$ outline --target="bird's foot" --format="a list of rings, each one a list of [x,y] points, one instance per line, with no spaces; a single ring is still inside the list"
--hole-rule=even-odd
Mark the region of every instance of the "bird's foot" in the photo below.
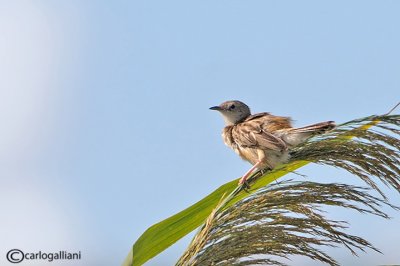
[[[246,183],[247,183],[247,179],[248,175],[243,175],[245,176],[242,176],[238,183],[238,185],[242,185]]]
[[[241,188],[248,193],[251,191],[249,191],[250,189],[250,183],[248,181],[244,181],[244,182],[240,184]]]
[[[247,183],[248,178],[251,177],[254,172],[261,163],[261,162],[262,161],[258,162],[251,167],[252,168],[248,170],[242,177],[239,181],[239,184],[237,185],[244,185],[242,184]],[[249,186],[248,184],[247,186]]]
[[[244,176],[239,180],[238,185],[239,186],[240,186],[242,190],[247,191],[245,192],[249,192],[250,186],[250,185],[249,181],[248,181],[246,176]]]

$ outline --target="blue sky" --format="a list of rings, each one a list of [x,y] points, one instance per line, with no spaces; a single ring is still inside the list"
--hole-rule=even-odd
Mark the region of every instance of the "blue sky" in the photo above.
[[[81,250],[84,255],[80,265],[119,265],[136,239],[151,225],[189,206],[222,184],[240,176],[251,166],[242,161],[223,144],[220,135],[223,124],[221,117],[207,108],[225,100],[238,99],[248,103],[255,112],[265,111],[292,117],[298,126],[326,120],[342,121],[387,111],[400,100],[400,37],[398,33],[400,1],[164,1],[4,1],[0,1],[0,70],[2,74],[0,81],[0,165],[0,207],[4,217],[0,223],[1,253],[15,247],[27,250]],[[400,263],[397,248],[391,243],[399,243],[400,214],[387,209],[393,218],[389,221],[336,210],[331,214],[334,218],[351,220],[351,232],[370,239],[385,255],[372,252],[362,253],[357,259],[344,249],[330,250],[343,265],[371,265]],[[314,180],[350,182],[359,183],[345,172],[313,165],[300,170]],[[187,238],[146,265],[172,265],[188,243]],[[292,263],[312,265],[310,261],[295,258]],[[399,195],[387,190],[394,202],[399,202]]]

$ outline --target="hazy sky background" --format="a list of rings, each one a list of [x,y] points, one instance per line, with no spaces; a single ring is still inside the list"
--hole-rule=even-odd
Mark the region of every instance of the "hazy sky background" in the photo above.
[[[12,248],[33,251],[82,250],[83,260],[61,265],[120,265],[133,243],[149,226],[191,205],[221,185],[241,175],[250,167],[223,144],[220,134],[223,124],[222,117],[207,109],[225,100],[238,99],[248,103],[255,112],[268,111],[279,115],[292,116],[298,126],[326,120],[341,122],[372,114],[384,113],[400,100],[400,1],[207,1],[10,1],[1,0],[0,5],[0,204],[2,216],[0,223],[0,264],[5,265],[5,253]],[[330,217],[351,221],[350,232],[365,237],[381,249],[384,255],[369,250],[356,258],[343,248],[330,251],[344,265],[366,265],[399,264],[400,214],[387,209],[394,218],[389,221],[345,211],[334,211]],[[310,165],[299,171],[316,180],[349,182],[356,179],[344,172],[321,166]],[[185,239],[146,265],[173,265],[188,243]],[[303,259],[293,259],[293,265],[320,265]],[[389,191],[394,203],[399,203],[400,196]],[[45,265],[38,261],[19,265]]]

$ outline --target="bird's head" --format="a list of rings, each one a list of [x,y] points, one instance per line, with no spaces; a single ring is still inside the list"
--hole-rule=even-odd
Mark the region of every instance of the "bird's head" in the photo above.
[[[249,107],[244,103],[243,102],[234,100],[235,101],[228,101],[224,102],[218,106],[214,106],[209,109],[214,110],[215,110],[219,111],[222,115],[227,126],[236,124],[242,121],[252,114],[251,113]]]

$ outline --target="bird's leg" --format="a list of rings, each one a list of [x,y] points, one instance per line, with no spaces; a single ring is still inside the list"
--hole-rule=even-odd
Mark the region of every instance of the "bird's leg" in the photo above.
[[[254,171],[255,170],[263,163],[260,161],[259,161],[251,167],[242,177],[239,181],[240,186],[241,185],[245,183],[246,181]]]

